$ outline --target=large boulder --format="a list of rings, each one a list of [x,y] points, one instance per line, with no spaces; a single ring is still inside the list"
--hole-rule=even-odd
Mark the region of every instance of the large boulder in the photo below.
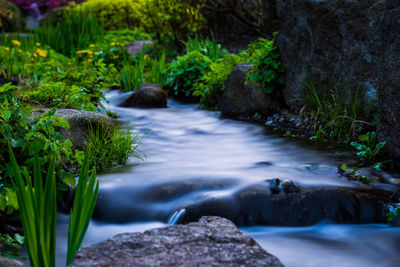
[[[98,244],[85,248],[77,253],[71,267],[86,266],[271,266],[283,266],[276,257],[268,253],[250,237],[239,230],[231,221],[218,217],[202,217],[199,222],[182,225],[177,225],[154,229],[141,233],[128,233],[116,235],[112,238]]]
[[[147,84],[139,87],[122,102],[120,106],[127,107],[132,107],[153,108],[163,108],[167,107],[167,103],[168,95],[160,86],[153,84]]]
[[[243,63],[237,65],[228,76],[221,99],[221,111],[223,116],[238,118],[250,118],[255,114],[266,115],[271,112],[279,110],[281,104],[274,93],[268,94],[266,93],[261,85],[250,81],[246,82],[248,74],[252,68],[252,64]]]
[[[90,130],[97,131],[107,131],[111,134],[113,130],[113,123],[112,119],[107,116],[103,114],[99,113],[84,111],[69,109],[60,109],[55,112],[55,115],[65,119],[69,122],[70,129],[68,130],[60,127],[56,129],[65,139],[70,139],[76,149],[82,150],[86,147],[89,134]]]
[[[400,68],[400,41],[398,37],[400,33],[400,0],[369,0],[359,1],[337,0],[277,0],[277,11],[281,24],[277,38],[277,43],[287,70],[286,75],[286,84],[283,92],[286,102],[290,104],[292,108],[297,108],[301,104],[304,79],[312,77],[316,87],[330,89],[334,87],[344,96],[359,91],[359,97],[366,106],[378,100],[378,135],[387,141],[387,149],[395,159],[400,159],[400,89],[400,76],[398,72]]]
[[[325,88],[329,89],[336,87],[344,95],[346,90],[354,91],[358,88],[360,96],[364,96],[364,101],[368,104],[376,100],[377,91],[382,85],[382,81],[379,76],[381,72],[382,45],[387,42],[386,38],[382,38],[381,25],[381,20],[387,1],[366,0],[362,1],[334,0],[327,1],[315,0],[277,0],[277,11],[281,24],[277,39],[277,43],[287,70],[286,75],[286,85],[283,92],[285,99],[292,107],[301,104],[303,93],[303,84],[306,79],[312,78],[317,88]]]
[[[400,38],[400,0],[392,0],[390,1],[384,1],[386,5],[380,21],[382,29],[381,40],[383,46],[379,48],[382,55],[380,62],[382,68],[380,74],[380,80],[382,83],[378,90],[378,133],[379,137],[387,142],[386,149],[390,154],[396,164],[400,166],[400,72]]]

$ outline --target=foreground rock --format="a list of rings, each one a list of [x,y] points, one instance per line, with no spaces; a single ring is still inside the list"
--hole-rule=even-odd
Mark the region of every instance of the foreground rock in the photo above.
[[[107,131],[111,133],[113,129],[113,123],[112,119],[107,116],[103,114],[99,113],[84,111],[69,109],[60,109],[56,111],[55,115],[61,117],[65,119],[69,122],[70,128],[69,130],[62,128],[58,128],[57,130],[65,139],[70,139],[74,146],[74,148],[82,150],[86,147],[89,133],[91,130],[96,131],[102,132]]]
[[[0,266],[3,267],[27,267],[27,265],[21,262],[7,257],[1,256],[0,257]]]
[[[167,107],[167,103],[168,95],[162,88],[157,85],[153,84],[147,84],[139,87],[122,102],[119,106],[126,107],[130,107],[153,108],[163,108]]]
[[[182,225],[178,225],[149,230],[143,233],[131,233],[121,234],[98,244],[85,248],[76,254],[72,267],[81,266],[283,266],[277,258],[264,250],[251,238],[242,232],[231,222],[225,219],[217,217],[202,217],[199,222]]]
[[[261,115],[267,114],[280,109],[281,103],[277,97],[273,93],[267,94],[260,84],[248,81],[246,85],[247,75],[252,68],[252,64],[243,63],[236,66],[229,75],[225,85],[225,88],[221,100],[221,111],[223,116],[244,119],[248,119],[257,113]]]

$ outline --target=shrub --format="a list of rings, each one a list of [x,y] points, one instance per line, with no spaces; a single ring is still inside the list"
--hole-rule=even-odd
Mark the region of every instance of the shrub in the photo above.
[[[192,6],[190,1],[184,0],[93,0],[89,0],[74,8],[77,10],[96,15],[99,18],[104,18],[105,22],[105,28],[109,30],[124,29],[128,28],[132,29],[138,27],[144,32],[149,33],[154,33],[159,41],[166,40],[170,35],[177,46],[180,46],[180,39],[186,39],[186,35],[190,35],[202,27],[204,21],[202,16],[199,11],[201,6]]]
[[[200,52],[198,51],[194,51],[179,57],[169,65],[168,69],[168,73],[166,81],[166,88],[170,93],[178,98],[191,100],[194,99],[192,95],[195,89],[194,85],[202,82],[204,74],[208,72],[210,68],[211,60]]]
[[[23,29],[25,25],[24,18],[21,13],[21,12],[18,7],[6,0],[0,0],[0,31],[9,32],[19,31]]]
[[[225,86],[226,79],[234,67],[238,64],[247,61],[243,58],[234,54],[228,54],[223,58],[218,60],[212,63],[211,63],[209,72],[204,75],[201,82],[195,85],[195,90],[193,94],[195,96],[200,96],[200,103],[201,107],[209,109],[219,110],[219,101]]]
[[[280,54],[278,48],[274,45],[274,41],[270,41],[263,39],[259,39],[259,41],[251,45],[248,50],[251,55],[249,59],[253,64],[253,66],[249,76],[249,80],[260,83],[263,87],[267,93],[271,93],[275,89],[280,89],[285,82],[284,71],[285,73],[285,68],[281,60]]]
[[[140,24],[140,17],[141,15],[139,11],[140,8],[146,0],[89,0],[75,7],[75,11],[81,11],[87,14],[91,14],[95,15],[98,19],[103,18],[105,22],[105,29],[109,30],[113,30],[124,29],[128,28],[132,29]]]

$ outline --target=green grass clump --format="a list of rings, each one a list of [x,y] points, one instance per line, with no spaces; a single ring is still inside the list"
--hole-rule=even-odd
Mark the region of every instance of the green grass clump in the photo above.
[[[139,157],[135,152],[137,152],[139,135],[133,135],[132,131],[130,127],[123,128],[121,129],[115,125],[110,128],[104,126],[98,127],[91,126],[89,130],[88,140],[88,144],[87,148],[90,152],[90,164],[96,167],[98,171],[124,164],[128,161],[128,158],[132,155]]]

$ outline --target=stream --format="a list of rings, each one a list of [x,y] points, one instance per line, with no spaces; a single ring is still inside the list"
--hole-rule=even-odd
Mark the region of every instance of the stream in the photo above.
[[[96,209],[83,244],[85,246],[102,241],[118,233],[142,231],[178,222],[186,211],[184,207],[212,198],[228,197],[245,188],[278,177],[283,180],[291,180],[301,186],[311,186],[328,187],[336,186],[353,188],[363,186],[338,175],[336,166],[347,156],[346,152],[338,154],[333,146],[324,147],[312,146],[303,140],[284,137],[270,131],[260,125],[226,119],[221,119],[218,112],[198,110],[195,105],[182,104],[169,99],[168,109],[144,109],[122,108],[117,106],[126,95],[116,91],[109,91],[106,95],[110,103],[106,104],[112,112],[117,112],[121,121],[128,123],[141,138],[140,154],[144,161],[133,156],[128,164],[98,175],[100,182],[100,192]],[[285,266],[400,266],[400,229],[383,224],[363,224],[357,225],[337,224],[327,221],[323,221],[315,225],[296,227],[269,226],[255,225],[240,228],[252,237],[268,252],[278,257]],[[68,216],[60,214],[57,235],[57,266],[63,266],[65,259]]]

